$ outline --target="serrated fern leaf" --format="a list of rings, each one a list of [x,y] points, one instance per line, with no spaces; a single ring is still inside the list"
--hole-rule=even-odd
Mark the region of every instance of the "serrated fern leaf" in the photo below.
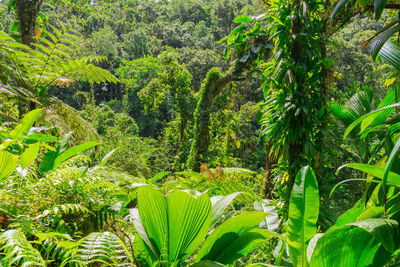
[[[96,263],[105,266],[134,266],[129,264],[132,263],[132,258],[128,249],[125,245],[115,234],[108,232],[104,232],[102,233],[92,233],[82,239],[78,243],[79,245],[72,251],[70,257],[64,261],[62,266],[69,264],[75,263],[79,266],[89,266]]]
[[[1,266],[5,267],[12,266],[46,266],[45,262],[42,257],[38,250],[32,247],[30,243],[22,232],[21,230],[8,230],[0,235],[0,244],[2,245],[0,250],[4,251],[5,256],[0,262]]]

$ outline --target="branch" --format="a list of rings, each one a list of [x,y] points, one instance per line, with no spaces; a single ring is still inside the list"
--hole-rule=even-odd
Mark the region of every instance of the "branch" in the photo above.
[[[383,8],[388,9],[400,9],[400,4],[388,4]],[[374,9],[374,5],[367,5],[366,8],[370,9]]]

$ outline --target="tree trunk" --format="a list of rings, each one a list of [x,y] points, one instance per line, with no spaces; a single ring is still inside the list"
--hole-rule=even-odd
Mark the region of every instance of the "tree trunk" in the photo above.
[[[328,69],[323,69],[321,84],[321,98],[322,96],[321,108],[324,108],[324,114],[322,120],[322,128],[326,129],[327,125],[327,116],[328,112],[327,107],[327,93],[330,86],[330,82],[332,74],[332,70]],[[330,0],[326,0],[325,5],[327,8],[323,16],[323,23],[320,43],[321,55],[321,60],[325,60],[327,57],[327,41],[328,31],[330,20],[330,7],[331,5]],[[317,144],[315,157],[314,158],[314,168],[317,169],[321,162],[321,156],[323,148],[324,135],[321,130],[316,137],[316,144]]]
[[[207,73],[207,76],[200,92],[200,96],[194,116],[195,117],[194,134],[194,139],[191,148],[188,163],[189,168],[196,172],[200,171],[200,166],[203,156],[208,152],[208,148],[210,141],[210,131],[209,127],[210,123],[210,113],[211,113],[214,100],[221,92],[227,84],[234,80],[234,75],[230,73],[223,75],[218,69],[214,68]]]
[[[16,0],[16,10],[19,22],[20,22],[21,34],[22,42],[26,45],[31,46],[33,39],[34,34],[36,25],[36,19],[38,15],[43,2],[43,0]]]
[[[268,144],[266,150],[267,154],[266,159],[265,170],[265,174],[263,184],[263,190],[264,198],[267,199],[272,199],[273,197],[273,192],[272,194],[273,189],[273,185],[271,181],[272,179],[272,171],[276,163],[276,157],[270,156],[270,152],[272,147],[272,144]]]
[[[301,155],[303,151],[303,142],[305,139],[304,130],[302,134],[297,140],[290,140],[288,145],[289,149],[288,167],[289,171],[289,185],[287,191],[288,197],[294,184],[296,172],[299,168],[300,161],[302,157]],[[291,22],[292,36],[292,40],[291,57],[294,62],[295,67],[296,65],[301,63],[301,44],[295,36],[301,33],[301,27],[299,14],[299,10],[300,0],[293,0],[292,4],[293,12],[292,10],[293,18]],[[302,88],[303,84],[304,77],[296,75],[295,80],[291,86],[292,94],[294,98],[298,97],[303,97],[303,92],[304,88]],[[294,126],[292,127],[297,127],[300,123],[296,120],[289,123]],[[298,84],[296,89],[296,87],[294,83]]]

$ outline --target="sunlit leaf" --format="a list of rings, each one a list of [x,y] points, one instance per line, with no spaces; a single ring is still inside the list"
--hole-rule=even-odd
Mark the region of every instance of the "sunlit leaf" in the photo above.
[[[260,222],[264,219],[267,214],[263,212],[246,212],[229,219],[216,228],[206,240],[200,249],[197,255],[197,260],[210,260],[225,264],[229,264],[233,262],[233,260],[237,259],[245,255],[267,240],[271,237],[277,235],[269,231],[262,229],[257,229]]]
[[[319,211],[319,195],[317,179],[313,170],[308,165],[299,171],[296,177],[290,197],[289,210],[289,217],[287,233],[288,233],[288,244],[290,257],[295,266],[308,266],[307,255],[307,245],[316,232],[316,223],[318,219]]]
[[[40,144],[41,143],[37,142],[28,147],[21,155],[21,168],[24,169],[32,162],[38,157],[39,150],[40,146]]]
[[[18,164],[18,156],[15,155],[3,150],[0,150],[0,182],[4,181],[7,178],[13,173],[16,168]]]

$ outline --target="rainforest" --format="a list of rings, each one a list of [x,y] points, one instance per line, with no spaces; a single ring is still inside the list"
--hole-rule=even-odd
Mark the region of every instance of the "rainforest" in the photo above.
[[[0,0],[0,267],[57,266],[219,267],[230,266],[359,267],[400,266],[400,3],[395,0]]]

